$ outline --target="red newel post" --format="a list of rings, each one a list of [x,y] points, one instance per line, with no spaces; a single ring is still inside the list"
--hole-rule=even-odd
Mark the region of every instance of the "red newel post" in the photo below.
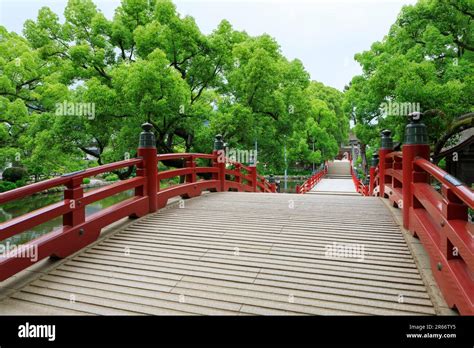
[[[387,167],[387,160],[385,156],[393,151],[393,141],[391,137],[391,131],[389,130],[382,131],[381,146],[379,150],[379,196],[383,198],[385,189],[385,171]]]
[[[235,173],[236,171],[237,175],[235,175],[235,182],[239,184],[238,189],[240,192],[241,190],[241,182],[242,184],[241,175],[241,164],[239,163],[235,163],[234,168],[235,166]]]
[[[148,196],[149,200],[149,213],[157,211],[157,193],[159,189],[158,184],[158,162],[155,136],[152,131],[153,126],[149,123],[144,123],[142,126],[143,131],[141,132],[139,140],[138,154],[143,160],[143,165],[137,168],[137,176],[144,176],[146,179],[146,187],[142,194]]]
[[[195,171],[194,171],[190,174],[186,175],[186,183],[193,183],[197,181],[197,175]],[[191,168],[195,169],[197,167],[196,162],[193,156],[191,156],[189,160],[187,160],[185,164],[186,168]]]
[[[375,182],[375,176],[376,176],[375,172],[377,167],[379,163],[379,157],[378,153],[374,153],[372,157],[372,161],[369,174],[370,181],[369,182],[369,190],[368,195],[372,197],[373,193]]]
[[[73,227],[85,222],[85,207],[80,200],[83,198],[82,177],[77,178],[72,178],[70,182],[66,185],[66,189],[64,192],[64,199],[69,201],[69,205],[72,211],[68,213],[63,215],[63,226],[69,226]]]
[[[218,191],[225,192],[225,176],[226,160],[225,156],[224,143],[222,139],[222,135],[218,134],[215,137],[213,154],[217,157],[213,162],[213,166],[218,168],[218,174],[212,177],[219,182]]]
[[[410,220],[409,222],[410,211],[414,206],[412,186],[413,182],[418,182],[427,181],[427,175],[421,172],[417,175],[413,163],[413,162],[416,157],[420,157],[429,160],[430,154],[430,149],[428,143],[428,137],[425,125],[420,122],[421,113],[413,113],[409,115],[410,119],[410,123],[405,127],[405,140],[402,149],[403,156],[402,157],[403,183],[402,189],[403,199],[403,224],[406,229],[410,230]]]

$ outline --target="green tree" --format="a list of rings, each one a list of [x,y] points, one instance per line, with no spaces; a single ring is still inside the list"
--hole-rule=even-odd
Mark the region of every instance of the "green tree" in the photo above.
[[[446,139],[447,132],[455,133],[458,117],[473,111],[474,99],[474,14],[471,0],[423,0],[414,5],[404,7],[386,37],[380,42],[375,42],[370,50],[356,55],[355,59],[360,63],[363,69],[363,75],[354,77],[346,92],[345,109],[351,116],[355,124],[355,132],[365,148],[366,143],[372,146],[378,144],[378,134],[381,129],[388,128],[393,131],[395,140],[399,141],[403,139],[406,118],[393,114],[385,114],[383,105],[389,103],[408,103],[419,104],[421,111],[425,113],[424,121],[428,127],[428,132],[435,155],[440,151]]]
[[[35,20],[26,20],[23,32],[25,38],[1,28],[0,43],[0,105],[2,112],[0,127],[0,165],[5,165],[14,154],[21,153],[22,162],[37,179],[53,174],[80,169],[87,165],[83,158],[87,155],[96,156],[98,164],[119,160],[128,155],[135,156],[137,135],[143,122],[153,123],[158,151],[164,153],[179,151],[210,152],[214,134],[221,133],[230,146],[249,150],[257,140],[261,165],[267,162],[269,170],[278,171],[283,170],[283,147],[288,146],[290,160],[305,165],[331,158],[347,136],[347,119],[344,114],[342,93],[310,80],[300,60],[290,61],[283,56],[277,42],[268,35],[253,37],[244,32],[234,30],[229,22],[223,20],[210,35],[201,32],[192,17],[180,15],[170,0],[123,0],[111,20],[107,19],[91,0],[69,0],[64,12],[64,23],[47,7],[42,8]],[[66,115],[60,112],[61,106],[69,103],[94,105],[94,113],[90,115]],[[317,151],[308,150],[314,137]]]

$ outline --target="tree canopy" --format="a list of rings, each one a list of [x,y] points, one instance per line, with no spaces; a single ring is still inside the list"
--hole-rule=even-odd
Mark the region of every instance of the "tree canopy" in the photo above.
[[[96,156],[98,164],[119,160],[127,155],[134,156],[141,123],[153,123],[158,151],[162,153],[187,151],[210,152],[215,134],[221,133],[230,147],[251,149],[257,141],[261,166],[265,164],[268,171],[280,171],[284,168],[283,149],[286,144],[291,163],[306,166],[333,158],[347,135],[349,124],[343,109],[343,93],[311,80],[301,61],[284,58],[277,41],[268,35],[252,37],[245,32],[234,30],[229,22],[224,20],[208,35],[202,33],[191,16],[180,16],[171,0],[122,0],[112,19],[107,19],[91,0],[69,0],[64,12],[64,23],[47,7],[43,7],[36,18],[25,22],[22,36],[0,27],[0,122],[0,167],[17,160],[36,176],[46,176],[86,167],[85,155]],[[58,107],[69,103],[94,105],[94,113],[78,117],[58,113]]]
[[[427,126],[431,144],[436,155],[447,141],[461,129],[458,120],[461,116],[474,111],[474,10],[472,0],[420,0],[414,5],[404,6],[388,34],[382,41],[373,43],[370,50],[358,54],[354,57],[363,67],[363,74],[353,78],[345,93],[344,108],[355,124],[355,133],[364,146],[369,145],[374,149],[380,142],[379,132],[386,128],[392,130],[395,141],[403,141],[406,116],[397,112],[386,113],[383,107],[386,103],[417,105],[424,114],[423,121]]]
[[[363,74],[354,77],[343,92],[311,80],[301,61],[286,59],[275,39],[266,34],[255,36],[234,29],[225,19],[209,34],[203,34],[192,17],[180,15],[170,0],[122,0],[112,18],[106,18],[92,0],[69,0],[64,12],[64,21],[47,7],[41,8],[36,19],[26,20],[22,35],[0,28],[0,168],[12,163],[25,167],[36,179],[135,156],[140,125],[145,122],[153,124],[159,153],[180,152],[210,152],[215,134],[222,134],[229,147],[250,150],[257,144],[259,164],[266,172],[282,172],[285,166],[284,151],[286,147],[289,166],[309,167],[333,159],[342,143],[348,143],[349,119],[353,121],[353,131],[362,144],[363,162],[367,165],[366,156],[379,146],[381,129],[392,129],[395,141],[403,141],[406,119],[402,105],[414,106],[423,112],[435,157],[447,143],[455,141],[458,131],[473,126],[474,84],[474,29],[472,0],[420,0],[414,5],[404,6],[387,35],[368,50],[355,55],[363,70]],[[84,161],[86,155],[98,159],[94,161]]]

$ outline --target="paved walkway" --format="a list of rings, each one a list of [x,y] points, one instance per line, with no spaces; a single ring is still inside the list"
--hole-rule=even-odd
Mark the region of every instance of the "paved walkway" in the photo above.
[[[328,179],[324,178],[309,192],[311,193],[313,192],[318,193],[331,192],[342,193],[357,194],[354,184],[352,179]]]
[[[30,279],[19,289],[13,289],[0,304],[0,314],[177,315],[305,315],[394,315],[435,314],[433,305],[400,229],[395,223],[390,212],[379,198],[358,196],[302,195],[227,192],[207,194],[184,202],[184,207],[174,206],[137,220],[82,251],[62,261],[51,262],[47,271],[30,272]]]
[[[311,191],[307,192],[311,194],[336,195],[358,195],[354,184],[351,176],[350,163],[351,162],[343,160],[341,161],[336,160],[328,162],[328,173]]]

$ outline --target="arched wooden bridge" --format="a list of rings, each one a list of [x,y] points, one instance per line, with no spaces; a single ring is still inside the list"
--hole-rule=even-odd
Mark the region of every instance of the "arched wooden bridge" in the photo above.
[[[417,315],[454,314],[453,307],[461,314],[474,314],[474,246],[472,225],[468,220],[468,208],[474,209],[473,192],[428,161],[429,147],[422,142],[404,144],[402,152],[393,152],[389,133],[384,133],[379,163],[374,162],[369,184],[365,185],[356,177],[349,162],[343,164],[350,172],[335,174],[337,164],[330,163],[297,189],[299,194],[276,194],[275,184],[257,173],[256,167],[227,162],[222,156],[222,139],[217,139],[213,154],[173,154],[157,155],[150,127],[146,125],[140,137],[138,158],[109,164],[23,187],[0,195],[0,205],[58,186],[66,186],[64,200],[0,224],[0,239],[4,240],[59,216],[63,216],[63,227],[28,243],[0,257],[0,314],[107,315],[111,314],[152,315],[253,315],[257,314],[364,315]],[[136,177],[84,193],[82,183],[84,178],[136,165]],[[89,204],[130,189],[136,190],[133,197],[87,217],[84,208]],[[158,161],[183,160],[184,168],[158,172]],[[330,180],[349,180],[348,190],[332,191]],[[159,181],[177,176],[184,178],[182,183],[163,189]],[[431,177],[442,183],[439,193],[430,183]],[[27,250],[37,250],[37,258],[31,258]]]

